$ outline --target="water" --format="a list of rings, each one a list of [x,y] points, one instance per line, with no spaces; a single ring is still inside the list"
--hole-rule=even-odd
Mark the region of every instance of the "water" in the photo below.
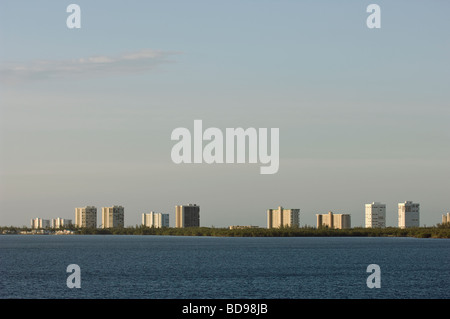
[[[150,236],[117,236],[85,235],[81,236],[27,235],[0,235],[0,298],[82,298],[109,299],[113,298],[190,299],[199,298],[230,299],[278,299],[378,298],[421,298],[446,299],[450,297],[450,239],[384,238],[228,238],[206,237]],[[378,264],[381,269],[381,288],[369,289],[365,283],[369,275],[366,271],[368,264]],[[66,284],[69,274],[65,271],[69,264],[78,264],[81,270],[81,289],[69,289]]]

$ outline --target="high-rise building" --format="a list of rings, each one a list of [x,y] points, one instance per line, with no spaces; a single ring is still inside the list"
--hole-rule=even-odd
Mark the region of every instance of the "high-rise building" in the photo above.
[[[31,228],[34,229],[38,229],[39,227],[39,218],[33,218],[35,219],[31,219]]]
[[[94,206],[87,206],[85,207],[75,208],[75,227],[82,228],[97,228],[97,208]]]
[[[276,209],[267,209],[267,228],[269,229],[273,228],[288,227],[299,227],[299,217],[300,209],[285,209],[280,206]]]
[[[58,218],[56,218],[51,220],[51,227],[53,228],[57,228],[66,227],[72,225],[72,220],[68,219]]]
[[[450,212],[446,213],[448,214],[443,214],[442,217],[442,224],[450,223]]]
[[[317,228],[326,227],[333,229],[347,229],[351,228],[351,218],[350,214],[333,214],[331,211],[327,213],[329,214],[316,214],[317,220]]]
[[[34,229],[40,229],[49,228],[50,226],[50,220],[48,220],[40,218],[36,218],[31,220],[31,228]]]
[[[188,205],[180,205],[176,206],[176,221],[175,226],[176,228],[195,227],[199,227],[200,225],[200,207],[195,204],[190,204]]]
[[[415,227],[419,227],[420,223],[419,217],[420,213],[420,204],[418,203],[414,203],[411,201],[406,201],[403,203],[398,203],[398,227],[404,229],[404,228]]]
[[[111,207],[102,207],[102,228],[111,228],[124,227],[124,207],[122,206],[117,206],[115,205]]]
[[[156,228],[169,227],[169,214],[151,212],[149,213],[143,213],[142,216],[142,225],[146,227],[152,227]]]
[[[386,205],[378,202],[374,202],[370,204],[365,204],[365,227],[368,228],[385,228],[386,226]]]

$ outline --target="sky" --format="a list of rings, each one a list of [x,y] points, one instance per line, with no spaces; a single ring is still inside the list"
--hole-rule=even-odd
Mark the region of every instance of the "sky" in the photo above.
[[[99,225],[102,206],[121,205],[125,207],[125,226],[141,224],[141,214],[152,211],[170,214],[170,225],[175,226],[175,205],[194,203],[200,206],[200,226],[254,225],[266,228],[266,210],[280,206],[300,209],[300,225],[315,226],[317,213],[351,213],[352,226],[363,226],[365,203],[380,202],[387,204],[387,226],[397,226],[397,204],[406,201],[420,202],[420,224],[430,226],[441,222],[441,215],[450,211],[450,130],[448,124],[450,117],[450,25],[448,1],[268,1],[233,0],[229,1],[5,1],[0,4],[0,226],[29,226],[32,218],[74,218],[75,207],[97,206]],[[193,122],[202,119],[203,128],[279,128],[280,165],[277,174],[259,174],[260,164],[176,164],[171,160],[172,131],[181,126],[193,131]],[[381,28],[368,28],[366,7],[373,2],[381,7]],[[73,2],[81,8],[81,28],[68,29],[66,9]]]

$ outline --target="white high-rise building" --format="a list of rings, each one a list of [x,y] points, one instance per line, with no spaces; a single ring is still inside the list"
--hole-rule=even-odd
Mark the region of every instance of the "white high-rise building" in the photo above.
[[[124,207],[122,206],[113,206],[111,207],[102,207],[102,228],[109,228],[124,227]]]
[[[368,228],[385,228],[386,226],[386,205],[378,202],[373,202],[373,203],[365,205],[365,227]]]
[[[316,214],[317,222],[317,228],[321,228],[323,227],[333,229],[350,229],[351,227],[351,215],[349,214],[335,214],[331,211],[326,214]]]
[[[39,227],[39,218],[34,218],[36,219],[31,219],[31,228],[34,229],[38,229]]]
[[[288,227],[299,227],[299,217],[300,209],[285,209],[279,205],[278,209],[271,209],[267,210],[267,228],[269,229],[273,228]]]
[[[94,206],[87,206],[85,207],[75,208],[75,227],[82,228],[96,228],[97,226],[97,208]]]
[[[156,228],[169,227],[169,214],[151,212],[149,213],[143,213],[142,216],[142,225],[146,227],[152,227]]]
[[[56,218],[51,220],[51,227],[53,228],[57,228],[66,227],[72,225],[72,220],[68,219],[58,218]]]
[[[450,223],[450,212],[449,212],[445,215],[446,214],[442,215],[442,224]]]
[[[49,228],[50,226],[50,220],[48,220],[40,218],[36,218],[31,220],[31,228],[34,229],[40,229]]]
[[[410,201],[406,201],[403,203],[399,203],[398,206],[398,227],[400,228],[419,227],[420,225],[419,215],[420,213],[420,207],[419,203],[414,203]]]

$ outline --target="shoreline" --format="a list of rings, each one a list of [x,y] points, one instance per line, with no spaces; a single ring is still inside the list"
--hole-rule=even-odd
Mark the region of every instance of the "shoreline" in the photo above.
[[[203,227],[179,228],[163,228],[131,227],[101,229],[95,228],[53,230],[49,229],[41,230],[32,230],[28,228],[12,227],[0,227],[0,234],[3,235],[138,235],[189,236],[230,237],[403,237],[426,238],[450,238],[450,226],[446,225],[441,225],[430,227],[420,227],[401,229],[396,227],[376,228],[358,228],[342,229],[314,228],[310,227],[298,228],[278,228],[274,229],[260,228],[233,229],[225,228]]]

